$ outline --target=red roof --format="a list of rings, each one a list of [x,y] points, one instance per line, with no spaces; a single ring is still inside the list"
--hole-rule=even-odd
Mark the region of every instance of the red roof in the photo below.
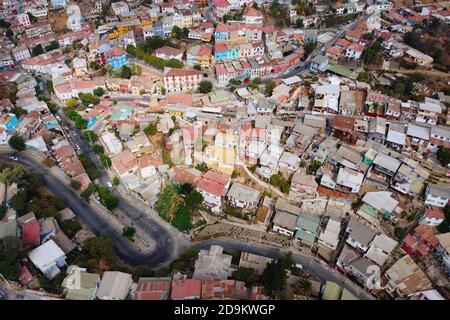
[[[170,279],[147,278],[141,278],[138,283],[136,291],[136,300],[164,300],[168,298],[168,294],[170,289]]]
[[[432,207],[430,208],[426,208],[425,211],[425,216],[426,216],[430,218],[441,219],[445,219],[444,211],[442,208],[436,207]]]
[[[22,266],[20,269],[19,274],[19,281],[21,285],[26,286],[30,284],[34,279],[32,275],[26,266]]]
[[[257,17],[258,16],[262,16],[261,12],[258,10],[254,8],[249,6],[250,7],[247,7],[244,13],[244,15],[249,16],[253,16]]]
[[[217,279],[213,280],[202,280],[201,291],[201,299],[244,299],[248,298],[248,294],[247,289],[244,282],[240,281],[232,280],[220,280]]]
[[[36,219],[33,220],[27,223],[22,226],[22,239],[24,243],[32,245],[36,245],[40,243],[40,229],[39,224]]]
[[[230,182],[230,177],[226,175],[213,171],[209,170],[211,171],[209,171],[203,175],[203,178],[210,180],[223,185],[225,186],[226,185]]]
[[[201,281],[194,279],[183,279],[181,280],[173,280],[172,285],[171,298],[174,300],[180,300],[194,298],[200,298],[201,294]]]
[[[203,75],[203,72],[198,70],[192,69],[182,69],[172,68],[164,75],[165,77],[180,76]]]
[[[355,119],[352,117],[343,116],[339,115],[337,115],[333,118],[332,123],[332,128],[347,132],[353,132],[354,128],[354,123]]]
[[[213,5],[219,7],[229,7],[230,5],[230,3],[226,0],[213,0]]]

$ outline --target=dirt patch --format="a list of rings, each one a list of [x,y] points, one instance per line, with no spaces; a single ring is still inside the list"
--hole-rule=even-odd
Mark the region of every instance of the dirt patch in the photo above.
[[[48,16],[48,20],[52,26],[53,31],[56,33],[61,33],[66,32],[68,31],[67,26],[67,16],[64,10],[61,12],[49,12]]]

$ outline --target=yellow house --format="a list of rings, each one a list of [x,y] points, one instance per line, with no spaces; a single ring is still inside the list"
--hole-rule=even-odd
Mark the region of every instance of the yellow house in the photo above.
[[[183,27],[187,28],[191,28],[193,24],[193,17],[191,13],[192,12],[183,12]]]
[[[232,148],[220,146],[214,146],[212,147],[207,147],[205,150],[205,158],[206,156],[205,162],[209,167],[218,171],[225,174],[231,175],[234,170],[234,166],[236,158],[236,152],[235,148]]]

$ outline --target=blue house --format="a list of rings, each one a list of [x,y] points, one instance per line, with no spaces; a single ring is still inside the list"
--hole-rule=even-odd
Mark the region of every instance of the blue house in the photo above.
[[[54,8],[55,7],[63,7],[67,6],[67,0],[51,0],[51,2]]]
[[[15,132],[14,131],[19,122],[18,118],[13,114],[11,113],[7,114],[5,114],[1,115],[0,124],[0,128],[2,128],[7,129],[5,130],[9,133]]]
[[[153,35],[157,37],[164,38],[165,36],[163,25],[162,21],[158,20],[153,23]]]
[[[107,63],[111,64],[112,68],[115,69],[121,68],[127,64],[128,62],[127,56],[124,50],[120,48],[114,48],[106,54],[106,59]]]

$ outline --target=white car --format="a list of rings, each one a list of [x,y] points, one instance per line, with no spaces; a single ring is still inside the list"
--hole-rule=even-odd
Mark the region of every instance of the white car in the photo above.
[[[15,161],[19,160],[18,159],[18,158],[14,156],[10,156],[9,159]]]
[[[111,188],[112,188],[112,185],[110,181],[108,181],[107,184],[108,187]]]

